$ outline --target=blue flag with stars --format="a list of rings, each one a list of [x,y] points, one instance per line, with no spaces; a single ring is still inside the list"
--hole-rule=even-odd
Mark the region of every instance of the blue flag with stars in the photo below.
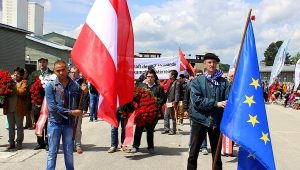
[[[254,170],[255,169],[266,169],[275,170],[275,164],[274,160],[271,140],[263,96],[263,91],[261,85],[256,48],[254,35],[251,21],[250,19],[242,48],[241,54],[233,84],[222,119],[221,128],[222,133],[240,145],[241,148],[238,154],[238,168],[243,170],[248,169]]]

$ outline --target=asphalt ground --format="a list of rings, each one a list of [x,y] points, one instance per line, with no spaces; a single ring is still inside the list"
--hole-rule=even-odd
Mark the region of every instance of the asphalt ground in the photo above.
[[[94,169],[109,170],[182,170],[186,169],[188,154],[189,131],[190,129],[188,119],[184,119],[184,125],[179,127],[180,130],[178,134],[172,136],[168,135],[164,135],[160,133],[163,129],[163,120],[159,121],[156,127],[156,131],[154,135],[155,154],[149,154],[147,150],[146,133],[143,133],[139,152],[134,154],[120,151],[113,153],[106,153],[110,146],[110,133],[111,129],[110,125],[103,121],[93,122],[89,122],[89,117],[84,117],[82,127],[82,142],[83,154],[74,153],[74,159],[75,169],[86,170]],[[300,111],[289,108],[285,108],[279,105],[272,105],[266,105],[275,159],[277,169],[287,170],[291,169],[300,169],[300,147],[299,143],[300,137]],[[5,128],[6,117],[0,108],[0,169],[8,169],[37,170],[46,168],[47,151],[43,150],[33,150],[36,144],[36,138],[33,130],[25,130],[23,149],[19,150],[6,151],[8,136],[8,132]],[[200,152],[198,160],[198,169],[202,169],[207,170],[211,169],[211,154],[203,156]],[[222,156],[223,165],[223,169],[227,170],[236,169],[237,163],[237,157],[230,157]],[[57,157],[57,169],[65,169],[62,146]],[[234,146],[234,152],[236,155],[238,148]]]

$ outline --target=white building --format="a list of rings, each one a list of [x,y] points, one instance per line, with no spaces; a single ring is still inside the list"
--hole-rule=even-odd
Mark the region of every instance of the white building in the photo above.
[[[2,9],[3,7],[2,14],[2,23],[5,24],[22,29],[27,30],[27,26],[28,6],[28,1],[26,0],[2,0]]]
[[[37,36],[41,36],[43,35],[43,31],[44,13],[44,7],[41,5],[35,2],[28,2],[28,31],[34,32],[33,33]]]

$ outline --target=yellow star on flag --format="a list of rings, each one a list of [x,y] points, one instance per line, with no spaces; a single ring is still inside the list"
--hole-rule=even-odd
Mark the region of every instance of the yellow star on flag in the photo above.
[[[253,99],[254,96],[248,97],[249,96],[245,96],[246,98],[246,100],[242,103],[247,103],[249,106],[250,108],[252,104],[256,103]]]
[[[249,85],[253,85],[255,88],[256,89],[258,88],[256,87],[261,87],[258,81],[259,79],[256,80],[252,78],[252,83]]]
[[[257,115],[253,116],[249,114],[249,118],[251,118],[246,122],[252,123],[253,127],[254,127],[256,123],[260,123],[259,122],[257,119]]]
[[[264,141],[265,145],[266,145],[267,142],[271,140],[268,138],[268,133],[266,133],[266,134],[262,132],[262,137],[260,139]]]

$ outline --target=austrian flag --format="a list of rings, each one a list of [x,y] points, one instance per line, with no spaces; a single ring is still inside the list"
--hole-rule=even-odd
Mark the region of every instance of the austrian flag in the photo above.
[[[130,16],[126,0],[96,0],[90,11],[85,23],[71,53],[73,63],[77,66],[87,80],[96,87],[100,95],[99,98],[99,107],[98,116],[114,126],[118,125],[116,118],[116,108],[118,104],[122,105],[131,101],[133,96],[134,80],[134,45],[132,25]]]

